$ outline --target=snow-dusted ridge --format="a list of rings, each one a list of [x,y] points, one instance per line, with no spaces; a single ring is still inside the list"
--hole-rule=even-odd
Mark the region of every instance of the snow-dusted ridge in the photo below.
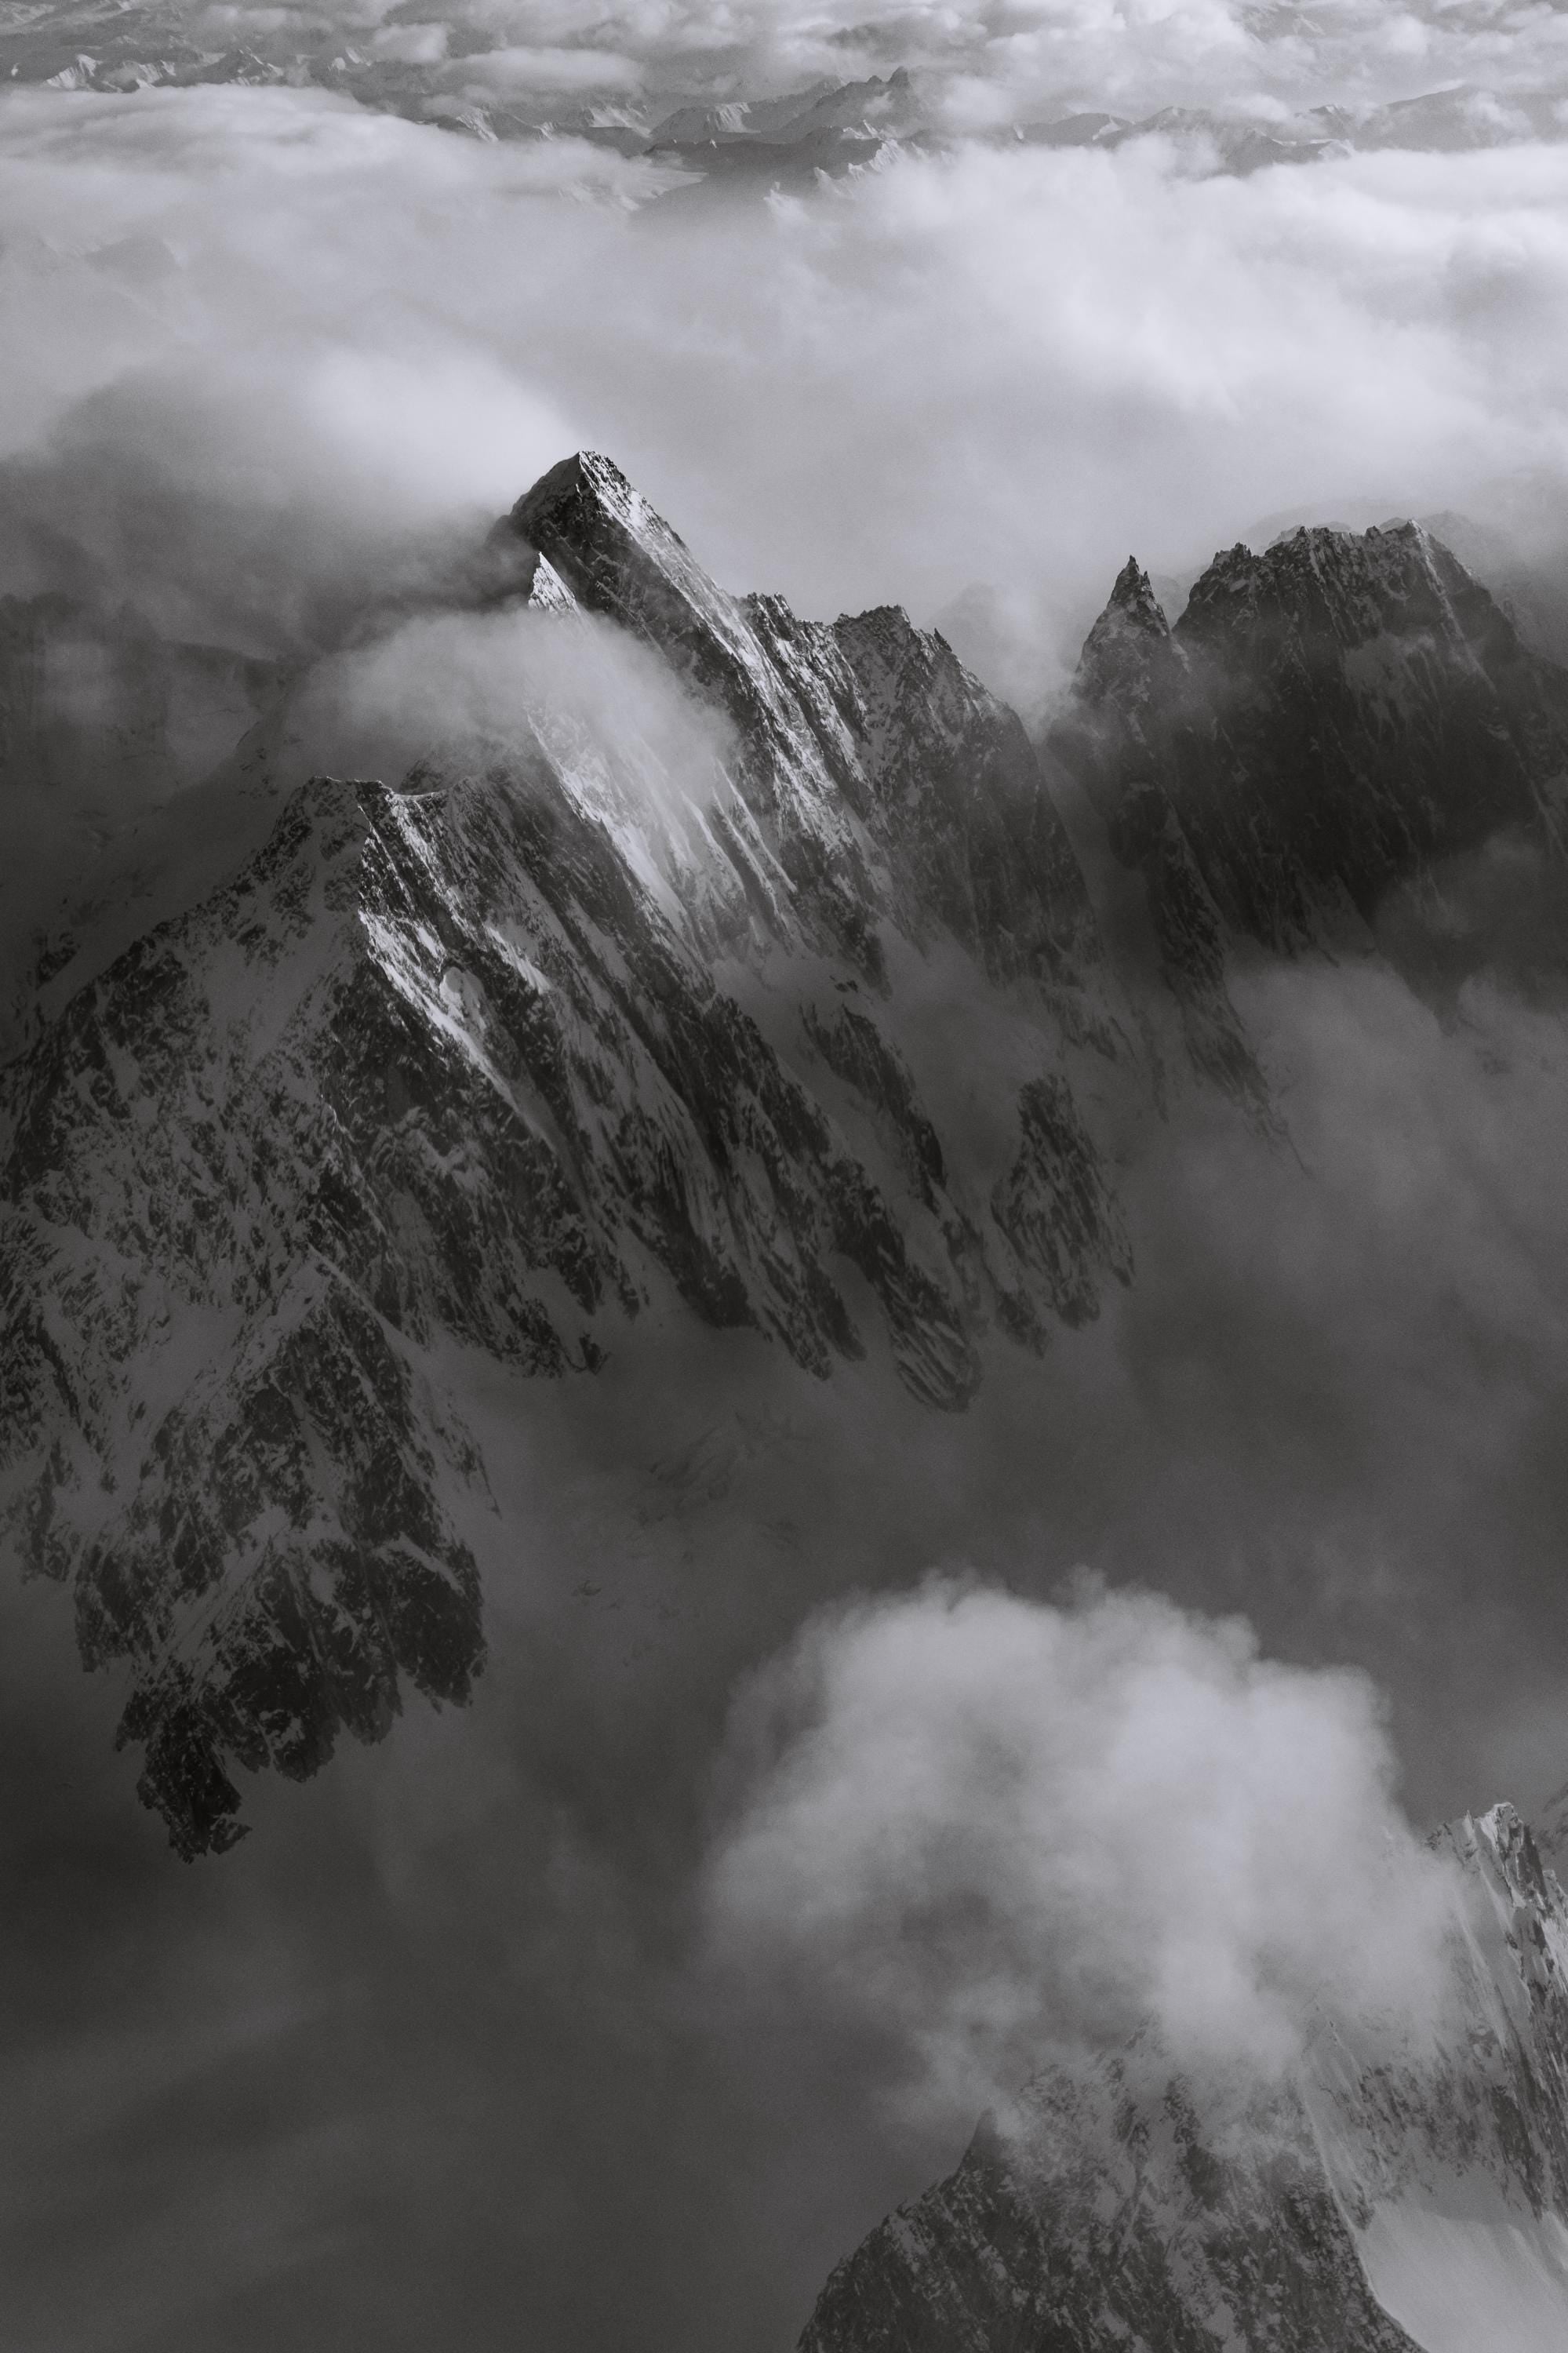
[[[132,1668],[124,1733],[146,1746],[142,1788],[187,1854],[237,1835],[235,1763],[302,1775],[325,1760],[339,1732],[383,1733],[406,1685],[461,1699],[483,1658],[477,1576],[444,1499],[482,1472],[430,1352],[456,1341],[526,1377],[587,1377],[627,1318],[672,1295],[710,1324],[753,1327],[818,1375],[875,1346],[929,1405],[961,1409],[981,1377],[988,1335],[1036,1349],[1130,1271],[1128,1244],[1073,1069],[1132,1067],[1081,878],[1024,732],[942,646],[891,610],[827,628],[798,621],[780,600],[727,597],[607,460],[582,457],[548,474],[512,517],[536,555],[517,576],[544,628],[630,630],[715,714],[719,749],[685,797],[639,766],[639,746],[523,710],[503,743],[449,746],[399,787],[316,778],[284,794],[260,851],[105,961],[85,945],[40,997],[37,1038],[5,1074],[1,1420],[6,1527],[24,1565],[70,1587],[84,1659]],[[901,1040],[895,975],[936,952],[959,960],[980,1023],[1003,1018],[1015,1043],[977,1147],[953,1077]]]

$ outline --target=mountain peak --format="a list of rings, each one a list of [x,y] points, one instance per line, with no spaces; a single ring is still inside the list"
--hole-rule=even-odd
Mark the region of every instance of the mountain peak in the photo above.
[[[1478,1816],[1466,1816],[1444,1825],[1430,1841],[1437,1852],[1450,1852],[1472,1875],[1483,1881],[1490,1879],[1506,1890],[1511,1903],[1550,1909],[1555,1899],[1547,1881],[1544,1863],[1535,1834],[1513,1804],[1502,1801]]]
[[[1507,615],[1440,539],[1416,523],[1397,520],[1361,533],[1328,525],[1294,529],[1257,553],[1241,542],[1214,554],[1169,633],[1145,578],[1129,562],[1085,645],[1071,712],[1057,732],[1066,757],[1078,758],[1132,863],[1153,855],[1160,834],[1146,821],[1148,783],[1159,783],[1222,923],[1282,952],[1373,922],[1392,893],[1426,883],[1436,864],[1477,849],[1502,827],[1518,828],[1554,860],[1561,829],[1561,778],[1568,763],[1568,678],[1524,650]]]
[[[1491,596],[1443,543],[1418,523],[1400,520],[1360,533],[1332,526],[1299,527],[1255,554],[1243,543],[1220,553],[1194,586],[1177,631],[1184,640],[1233,649],[1245,638],[1290,637],[1348,648],[1384,635],[1425,634],[1457,652],[1508,661],[1516,654],[1511,628]]]
[[[1109,598],[1084,642],[1075,681],[1077,696],[1092,704],[1110,698],[1141,703],[1147,693],[1149,663],[1169,659],[1170,625],[1146,573],[1131,555],[1115,580]]]
[[[1140,567],[1134,556],[1130,555],[1115,580],[1103,618],[1114,613],[1124,616],[1158,635],[1165,635],[1168,626],[1165,615],[1155,596],[1148,573]]]
[[[548,470],[514,504],[503,525],[549,562],[567,583],[586,602],[618,617],[610,576],[621,582],[631,555],[665,575],[687,574],[686,590],[695,582],[710,587],[676,533],[612,460],[598,451],[583,450],[566,458]]]
[[[641,527],[652,512],[613,460],[594,450],[581,450],[564,459],[546,470],[515,503],[508,519],[519,534],[536,545],[535,528],[548,526],[575,507],[599,510],[630,528]]]
[[[703,691],[734,709],[737,670],[747,662],[746,633],[736,600],[715,585],[669,524],[609,458],[590,450],[578,452],[552,467],[514,505],[500,529],[512,532],[535,552],[570,597],[644,638]]]

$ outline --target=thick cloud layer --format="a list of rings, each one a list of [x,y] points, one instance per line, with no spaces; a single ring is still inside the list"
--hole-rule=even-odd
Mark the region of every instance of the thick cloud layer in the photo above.
[[[199,90],[103,100],[16,92],[0,106],[0,205],[11,238],[0,306],[10,462],[0,483],[5,586],[92,586],[175,626],[271,651],[343,627],[357,598],[397,592],[573,445],[605,447],[733,586],[780,587],[813,613],[896,600],[927,616],[977,579],[1003,593],[1020,620],[1019,685],[1057,675],[1130,546],[1158,571],[1190,569],[1265,514],[1371,500],[1396,512],[1466,507],[1496,476],[1564,469],[1566,148],[1531,144],[1458,157],[1384,153],[1235,178],[1193,175],[1183,152],[1153,139],[1111,153],[965,146],[796,199],[641,206],[666,174],[570,140],[489,148],[303,92]]]

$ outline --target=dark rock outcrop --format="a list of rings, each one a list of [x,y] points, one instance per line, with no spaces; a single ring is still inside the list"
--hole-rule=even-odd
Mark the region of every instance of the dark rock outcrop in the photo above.
[[[1430,954],[1457,932],[1451,892],[1464,862],[1503,837],[1523,843],[1547,890],[1558,892],[1568,788],[1568,672],[1523,646],[1506,615],[1449,551],[1420,526],[1402,523],[1362,533],[1302,529],[1257,555],[1241,545],[1215,557],[1171,628],[1136,563],[1128,563],[1086,641],[1072,693],[1051,731],[1052,749],[1075,770],[1102,814],[1115,856],[1144,876],[1165,974],[1182,1008],[1195,1060],[1239,1093],[1258,1091],[1224,988],[1224,951],[1234,943],[1276,954],[1374,939],[1406,963],[1421,962],[1412,933],[1416,907]],[[1494,944],[1478,937],[1467,943],[1472,965]]]

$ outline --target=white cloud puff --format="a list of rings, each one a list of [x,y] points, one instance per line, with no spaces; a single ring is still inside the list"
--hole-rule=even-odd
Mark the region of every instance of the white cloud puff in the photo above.
[[[387,25],[373,34],[367,45],[371,56],[413,65],[437,64],[445,58],[451,29],[441,22]]]
[[[454,66],[452,79],[478,92],[502,98],[536,94],[636,90],[643,80],[643,69],[637,60],[614,51],[589,46],[548,47],[518,46],[467,54]]]
[[[1151,1596],[1089,1591],[1057,1608],[973,1586],[935,1581],[916,1593],[824,1612],[752,1686],[736,1711],[729,1765],[736,1796],[708,1874],[708,1923],[715,1953],[733,1968],[904,2044],[916,2095],[962,2115],[1054,2051],[1154,2028],[1180,2063],[1276,2069],[1294,2058],[1311,2020],[1326,2013],[1364,2031],[1420,2021],[1436,1993],[1451,1895],[1446,1876],[1405,1825],[1392,1794],[1392,1761],[1375,1692],[1359,1673],[1292,1668],[1263,1660],[1245,1623],[1199,1619]]]

